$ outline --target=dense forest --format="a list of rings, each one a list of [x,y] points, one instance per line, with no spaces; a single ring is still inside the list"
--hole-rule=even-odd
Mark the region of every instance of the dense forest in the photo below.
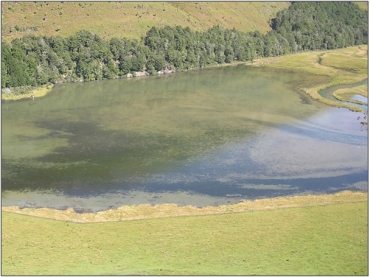
[[[180,71],[195,68],[200,68],[214,64],[231,63],[235,61],[252,61],[257,58],[281,55],[303,51],[333,49],[368,43],[368,13],[351,2],[293,2],[288,9],[280,12],[271,22],[271,31],[264,35],[257,31],[245,33],[216,26],[204,32],[193,31],[189,28],[167,26],[162,28],[153,27],[139,40],[113,38],[107,41],[88,31],[83,30],[68,38],[27,35],[20,39],[16,39],[9,43],[2,41],[2,88],[29,86],[38,86],[50,83],[81,81],[87,81],[125,77],[130,73],[143,72],[152,75],[164,70]]]

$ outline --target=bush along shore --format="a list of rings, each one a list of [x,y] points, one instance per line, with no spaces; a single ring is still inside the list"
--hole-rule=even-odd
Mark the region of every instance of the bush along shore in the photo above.
[[[17,88],[28,87],[30,91],[36,87],[67,82],[78,82],[139,76],[163,74],[216,65],[253,61],[260,58],[283,56],[289,54],[318,50],[328,50],[366,44],[368,39],[367,12],[352,2],[293,2],[287,10],[279,12],[270,24],[272,30],[264,35],[257,31],[245,33],[232,29],[225,29],[217,25],[202,33],[178,26],[152,27],[140,40],[130,39],[112,38],[108,41],[91,32],[82,30],[67,38],[28,35],[15,39],[10,44],[2,40],[2,93],[24,94],[24,90]]]

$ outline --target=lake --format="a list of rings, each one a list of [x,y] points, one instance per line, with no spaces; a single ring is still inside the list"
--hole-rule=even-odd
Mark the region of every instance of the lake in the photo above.
[[[239,66],[197,70],[161,76],[56,85],[47,97],[14,101],[2,101],[2,206],[73,208],[78,212],[95,212],[125,205],[173,203],[180,205],[206,206],[235,203],[241,200],[302,194],[335,192],[347,189],[367,191],[368,181],[368,133],[358,118],[365,114],[327,106],[312,100],[296,88],[327,82],[327,77],[287,71]]]

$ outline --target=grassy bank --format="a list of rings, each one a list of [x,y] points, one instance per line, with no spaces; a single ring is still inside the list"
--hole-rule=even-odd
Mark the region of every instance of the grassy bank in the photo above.
[[[33,95],[37,98],[42,97],[46,95],[52,90],[53,86],[54,85],[48,84],[50,85],[47,85],[40,87],[34,89],[22,94],[14,94],[16,93],[8,94],[2,94],[2,100],[17,100],[29,98],[30,99],[32,94]]]
[[[80,224],[67,221],[47,219],[2,211],[2,275],[126,275],[138,274],[161,275],[238,275],[367,275],[368,262],[367,251],[368,240],[367,231],[367,194],[345,192],[332,196],[311,196],[308,202],[302,197],[282,198],[278,200],[270,199],[262,204],[256,201],[255,210],[236,213],[230,211],[226,213],[195,216],[160,218],[114,222]],[[290,202],[294,204],[302,203],[294,208],[288,208]]]
[[[319,75],[324,75],[330,77],[331,81],[328,83],[314,85],[310,87],[300,87],[300,89],[308,94],[311,98],[331,106],[347,108],[354,111],[364,112],[364,110],[358,107],[338,101],[334,101],[323,97],[319,94],[319,91],[332,86],[356,83],[368,78],[368,46],[366,45],[326,51],[317,51],[300,53],[296,54],[257,60],[251,65],[256,66],[263,66],[288,70],[303,71]],[[355,94],[356,92],[356,88],[346,91]]]

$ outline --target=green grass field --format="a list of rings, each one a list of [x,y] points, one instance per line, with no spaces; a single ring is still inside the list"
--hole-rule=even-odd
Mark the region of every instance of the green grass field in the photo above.
[[[325,205],[250,211],[237,213],[161,218],[99,223],[81,223],[41,218],[2,211],[2,275],[9,275],[368,275],[368,238],[367,193],[348,193],[340,196],[342,200],[349,196],[348,201],[354,201],[357,197],[359,202],[347,203],[335,203]],[[319,202],[321,196],[316,196]]]

